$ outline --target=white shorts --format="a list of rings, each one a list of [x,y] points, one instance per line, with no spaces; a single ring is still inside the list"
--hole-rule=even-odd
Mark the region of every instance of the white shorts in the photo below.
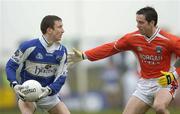
[[[170,85],[164,88],[160,86],[157,82],[157,78],[153,79],[148,79],[140,78],[138,82],[137,88],[136,89],[134,93],[133,92],[133,96],[135,96],[140,99],[144,102],[151,106],[152,106],[154,101],[154,97],[155,93],[156,93],[161,89],[166,89],[170,92],[173,97],[175,97],[175,90],[176,90],[178,86],[177,82],[174,82]]]
[[[49,111],[51,109],[60,102],[60,99],[58,95],[56,94],[52,96],[48,96],[41,99],[36,102],[34,102],[35,107],[37,108],[38,107],[44,110]]]

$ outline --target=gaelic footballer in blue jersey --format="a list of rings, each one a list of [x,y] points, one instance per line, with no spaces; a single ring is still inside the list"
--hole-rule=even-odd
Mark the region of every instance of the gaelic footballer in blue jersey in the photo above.
[[[23,42],[19,47],[12,57],[11,57],[7,63],[6,67],[7,79],[9,80],[11,87],[13,87],[15,91],[19,97],[18,103],[21,113],[26,113],[31,114],[35,111],[36,107],[40,107],[47,110],[50,114],[54,114],[55,113],[60,114],[64,113],[68,114],[70,113],[63,102],[61,101],[60,100],[57,94],[58,93],[65,82],[67,75],[67,49],[60,43],[62,36],[64,32],[63,26],[61,18],[58,17],[54,15],[49,15],[44,17],[41,23],[41,26],[42,36],[38,38],[28,41]],[[42,86],[42,94],[39,95],[39,99],[35,102],[31,102],[27,101],[25,96],[21,91],[21,89],[24,89],[22,83],[28,80],[33,80],[31,79],[38,81]],[[19,75],[17,75],[17,70],[19,73]]]

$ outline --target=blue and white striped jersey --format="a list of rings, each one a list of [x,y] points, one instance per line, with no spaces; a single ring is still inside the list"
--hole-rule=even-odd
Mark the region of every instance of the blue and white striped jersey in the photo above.
[[[67,74],[67,50],[64,46],[59,43],[55,43],[51,46],[48,46],[46,40],[42,37],[39,38],[28,41],[22,43],[14,54],[9,60],[7,63],[6,68],[7,78],[10,82],[11,83],[17,82],[17,83],[21,84],[27,80],[32,79],[36,80],[41,83],[42,87],[49,86],[52,90],[51,96],[59,92],[62,86],[65,82],[65,81]],[[17,69],[20,69],[20,81],[17,81]]]

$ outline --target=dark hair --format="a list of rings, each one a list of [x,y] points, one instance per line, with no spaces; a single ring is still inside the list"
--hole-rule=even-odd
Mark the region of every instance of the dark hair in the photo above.
[[[50,28],[54,29],[54,21],[61,21],[63,20],[59,17],[54,15],[49,15],[45,16],[41,22],[40,29],[41,27],[41,31],[44,35],[46,33],[47,29],[47,28],[51,27]]]
[[[154,24],[156,27],[158,19],[158,15],[155,9],[151,7],[147,6],[147,7],[142,8],[135,13],[139,15],[144,15],[147,21],[149,22],[153,21],[156,23]]]

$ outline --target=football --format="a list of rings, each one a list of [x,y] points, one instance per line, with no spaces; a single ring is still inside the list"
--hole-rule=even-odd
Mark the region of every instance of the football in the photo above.
[[[34,80],[28,80],[26,81],[22,84],[25,88],[20,91],[24,94],[27,101],[31,101],[32,103],[32,101],[36,101],[41,93],[42,93],[41,87],[42,87],[40,83],[38,81]]]

